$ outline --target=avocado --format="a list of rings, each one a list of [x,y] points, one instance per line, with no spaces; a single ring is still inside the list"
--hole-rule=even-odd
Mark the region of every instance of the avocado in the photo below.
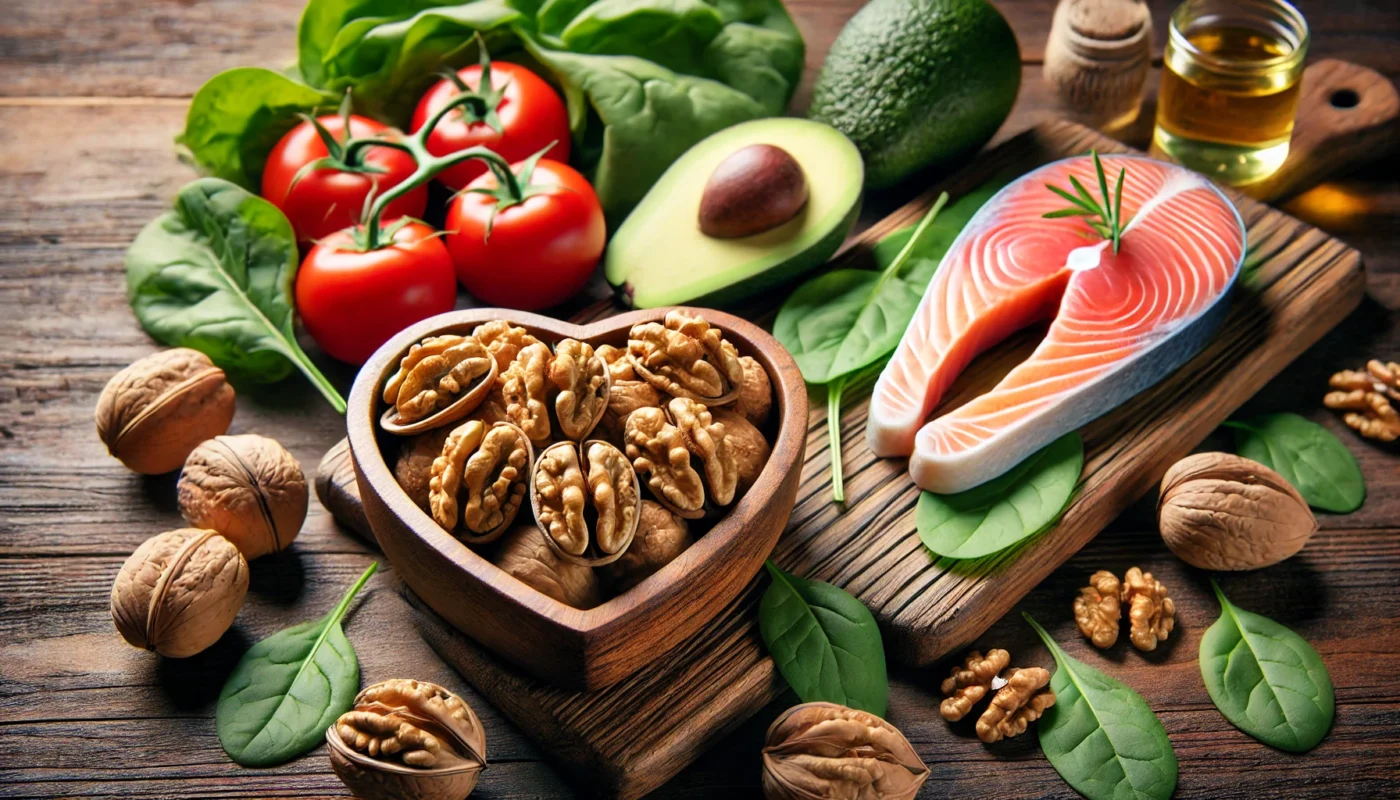
[[[927,167],[950,164],[977,151],[996,132],[1014,105],[1021,78],[1020,52],[1013,31],[998,11],[985,0],[872,0],[847,23],[832,45],[816,82],[808,116],[837,128],[855,143],[865,160],[867,187],[876,188],[892,185]]]
[[[714,305],[734,301],[785,281],[828,260],[850,232],[859,212],[864,169],[857,149],[845,136],[827,125],[799,118],[772,118],[747,122],[723,130],[699,142],[673,163],[616,232],[605,253],[605,275],[627,304],[643,308],[702,301]],[[780,218],[787,220],[759,233],[732,238],[707,235],[701,231],[701,200],[718,167],[740,151],[755,145],[770,145],[788,154],[802,170],[807,198],[796,211],[782,210]],[[772,179],[786,184],[770,194],[779,200],[792,197],[791,175],[775,168]],[[754,164],[783,164],[782,158],[739,159]]]

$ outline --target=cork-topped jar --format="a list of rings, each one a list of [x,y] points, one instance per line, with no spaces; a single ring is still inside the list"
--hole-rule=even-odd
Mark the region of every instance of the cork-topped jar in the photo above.
[[[1057,91],[1064,114],[1086,125],[1111,133],[1130,126],[1138,117],[1144,84],[1150,71],[1152,48],[1152,24],[1148,8],[1144,0],[1061,0],[1056,9],[1046,47],[1043,72],[1045,80]]]

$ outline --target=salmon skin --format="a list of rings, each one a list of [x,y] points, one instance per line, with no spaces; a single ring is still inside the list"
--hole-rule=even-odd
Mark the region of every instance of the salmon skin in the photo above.
[[[1138,156],[1111,155],[1100,158],[1111,186],[1121,168],[1127,169],[1122,192],[1123,231],[1118,254],[1080,217],[1046,219],[1042,215],[1068,206],[1045,185],[1069,187],[1071,174],[1087,187],[1099,186],[1091,157],[1074,157],[1042,166],[1006,186],[980,209],[947,251],[896,351],[875,385],[866,426],[870,450],[882,457],[910,456],[909,472],[920,488],[944,494],[966,490],[1001,475],[1050,442],[1106,413],[1171,373],[1203,349],[1225,316],[1228,294],[1243,264],[1246,228],[1233,204],[1205,178],[1181,167]],[[990,391],[931,421],[926,420],[958,375],[976,355],[1025,326],[1049,318],[1048,333],[1032,354]]]

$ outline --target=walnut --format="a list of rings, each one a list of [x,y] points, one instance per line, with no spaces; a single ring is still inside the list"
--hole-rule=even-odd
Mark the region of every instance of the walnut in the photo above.
[[[646,480],[647,487],[662,504],[685,517],[698,518],[704,515],[705,491],[699,474],[692,465],[689,447],[680,430],[670,422],[665,411],[659,408],[641,408],[628,416],[624,434],[626,453],[638,475]]]
[[[210,647],[228,630],[245,599],[249,582],[248,563],[235,545],[212,530],[180,529],[156,535],[142,544],[123,564],[111,591],[111,613],[117,630],[129,644],[173,658],[189,657]]]
[[[563,560],[548,543],[543,532],[534,523],[518,524],[505,534],[495,561],[499,568],[539,592],[569,606],[582,609],[591,608],[601,603],[602,597],[597,574],[592,568]]]
[[[1037,667],[1014,670],[976,723],[976,731],[980,740],[989,744],[1024,733],[1029,723],[1036,720],[1055,703],[1055,694],[1047,687],[1051,677],[1048,670]]]
[[[1121,602],[1128,606],[1128,616],[1130,623],[1129,639],[1141,651],[1153,651],[1160,641],[1165,641],[1174,627],[1174,603],[1167,595],[1166,588],[1149,573],[1145,573],[1134,566],[1125,573],[1120,595]]]
[[[472,331],[471,336],[481,343],[493,357],[497,364],[499,373],[503,373],[524,347],[540,343],[540,340],[528,332],[525,328],[516,326],[505,320],[494,320],[479,325]]]
[[[430,498],[430,485],[433,463],[442,454],[447,438],[454,428],[440,427],[406,439],[401,446],[394,468],[396,480],[413,502],[425,511],[431,513]],[[488,427],[493,423],[485,422]]]
[[[605,438],[622,446],[626,418],[631,412],[641,408],[651,407],[660,408],[663,403],[663,396],[654,386],[637,376],[634,366],[625,349],[607,345],[597,347],[597,353],[607,365],[610,377],[609,399],[608,406],[599,427]]]
[[[548,445],[552,434],[547,401],[547,387],[546,383],[551,357],[548,347],[541,342],[524,347],[501,376],[500,385],[492,398],[504,411],[508,419],[523,431],[535,446]]]
[[[1349,370],[1335,373],[1328,382],[1331,387],[1338,390],[1325,394],[1324,403],[1328,408],[1348,412],[1343,415],[1344,422],[1365,437],[1387,442],[1400,438],[1400,417],[1390,401],[1400,401],[1400,364],[1370,360],[1366,372]]]
[[[247,559],[285,550],[297,536],[307,514],[309,493],[306,480],[298,461],[275,440],[255,434],[215,437],[196,448],[187,459],[177,485],[178,504],[183,516],[193,527],[213,529],[235,544]]]
[[[553,357],[549,364],[548,377],[555,391],[554,408],[562,436],[573,441],[582,441],[595,428],[609,405],[609,372],[606,365],[589,344],[572,339],[564,339],[556,344]]]
[[[429,337],[414,345],[401,360],[398,371],[386,382],[382,400],[393,407],[385,416],[381,424],[393,433],[415,433],[430,427],[438,427],[463,418],[478,406],[495,384],[497,372],[496,362],[484,346],[474,338],[449,334]]]
[[[704,404],[685,398],[673,398],[667,405],[667,410],[672,422],[681,433],[689,451],[702,464],[707,499],[719,506],[726,506],[733,502],[738,482],[738,469],[728,445],[726,431],[723,425],[716,422]]]
[[[618,560],[631,544],[638,526],[641,499],[637,476],[628,461],[616,447],[603,441],[595,440],[580,445],[564,441],[547,448],[536,463],[531,484],[532,505],[539,527],[561,558],[577,564],[600,566]]]
[[[714,421],[724,426],[726,448],[735,465],[738,492],[743,493],[755,482],[771,455],[771,447],[761,432],[746,418],[727,407],[709,410]]]
[[[693,543],[686,519],[670,511],[660,504],[650,500],[642,500],[638,528],[634,539],[622,557],[603,568],[619,593],[632,588],[676,558]]]
[[[702,318],[683,309],[676,309],[667,313],[663,323],[650,322],[634,325],[629,334],[629,353],[637,373],[658,389],[668,394],[714,405],[722,405],[733,401],[744,380],[744,371],[735,346],[724,338],[721,330],[712,326]]]
[[[1120,599],[1120,582],[1112,573],[1101,570],[1092,575],[1088,586],[1081,588],[1079,596],[1074,599],[1074,614],[1080,631],[1094,646],[1102,649],[1110,647],[1117,641],[1121,616]]]
[[[801,704],[782,713],[768,730],[763,752],[763,794],[771,800],[815,800],[819,798],[848,798],[852,800],[913,800],[930,773],[904,735],[887,721],[866,712],[823,702]]]
[[[992,649],[983,657],[979,651],[972,651],[968,655],[963,666],[954,666],[948,678],[943,681],[941,689],[945,697],[940,706],[940,712],[944,719],[951,722],[960,720],[991,691],[993,681],[1009,663],[1009,652],[1002,649]]]
[[[451,431],[444,443],[441,454],[433,461],[429,483],[429,507],[434,520],[445,529],[468,544],[483,544],[499,538],[514,520],[523,504],[527,488],[529,465],[533,459],[533,449],[521,429],[506,422],[488,426],[477,420],[469,420]]]
[[[739,387],[739,394],[729,408],[742,415],[756,427],[762,427],[767,421],[771,410],[773,393],[770,378],[765,369],[751,356],[742,356],[739,360],[743,370],[743,380]]]
[[[485,734],[479,718],[460,697],[435,684],[413,680],[392,679],[369,686],[356,696],[352,709],[343,715],[325,732],[332,768],[357,797],[373,800],[460,800],[472,791],[486,763]]]
[[[131,470],[145,474],[163,474],[179,468],[191,451],[202,442],[227,431],[235,410],[235,394],[222,371],[202,353],[188,348],[174,348],[142,358],[119,372],[107,382],[99,399],[95,415],[98,435],[110,453]]]
[[[1187,457],[1170,468],[1162,480],[1158,512],[1160,535],[1174,554],[1191,565],[1208,570],[1244,570],[1262,568],[1297,554],[1317,529],[1317,523],[1305,500],[1287,480],[1266,466],[1232,454],[1204,453]]]

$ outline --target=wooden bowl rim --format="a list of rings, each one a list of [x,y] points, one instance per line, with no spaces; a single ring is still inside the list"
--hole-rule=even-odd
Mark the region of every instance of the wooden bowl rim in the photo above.
[[[462,309],[428,318],[401,331],[377,350],[359,371],[348,400],[347,429],[350,445],[365,482],[391,512],[426,545],[489,590],[578,635],[596,634],[625,623],[637,610],[661,601],[669,586],[685,579],[695,565],[714,557],[757,518],[767,500],[777,494],[787,469],[801,469],[799,459],[807,433],[806,389],[791,355],[767,331],[740,317],[719,310],[681,306],[699,314],[734,338],[742,355],[752,356],[766,369],[773,384],[777,426],[770,458],[756,481],[724,517],[672,562],[630,589],[590,609],[575,609],[524,584],[448,533],[410,499],[395,478],[381,449],[376,432],[380,386],[410,346],[427,336],[465,329],[464,333],[487,321],[506,320],[536,333],[542,331],[549,342],[571,337],[591,344],[642,322],[661,321],[675,306],[625,312],[583,325],[526,312],[495,308]]]

